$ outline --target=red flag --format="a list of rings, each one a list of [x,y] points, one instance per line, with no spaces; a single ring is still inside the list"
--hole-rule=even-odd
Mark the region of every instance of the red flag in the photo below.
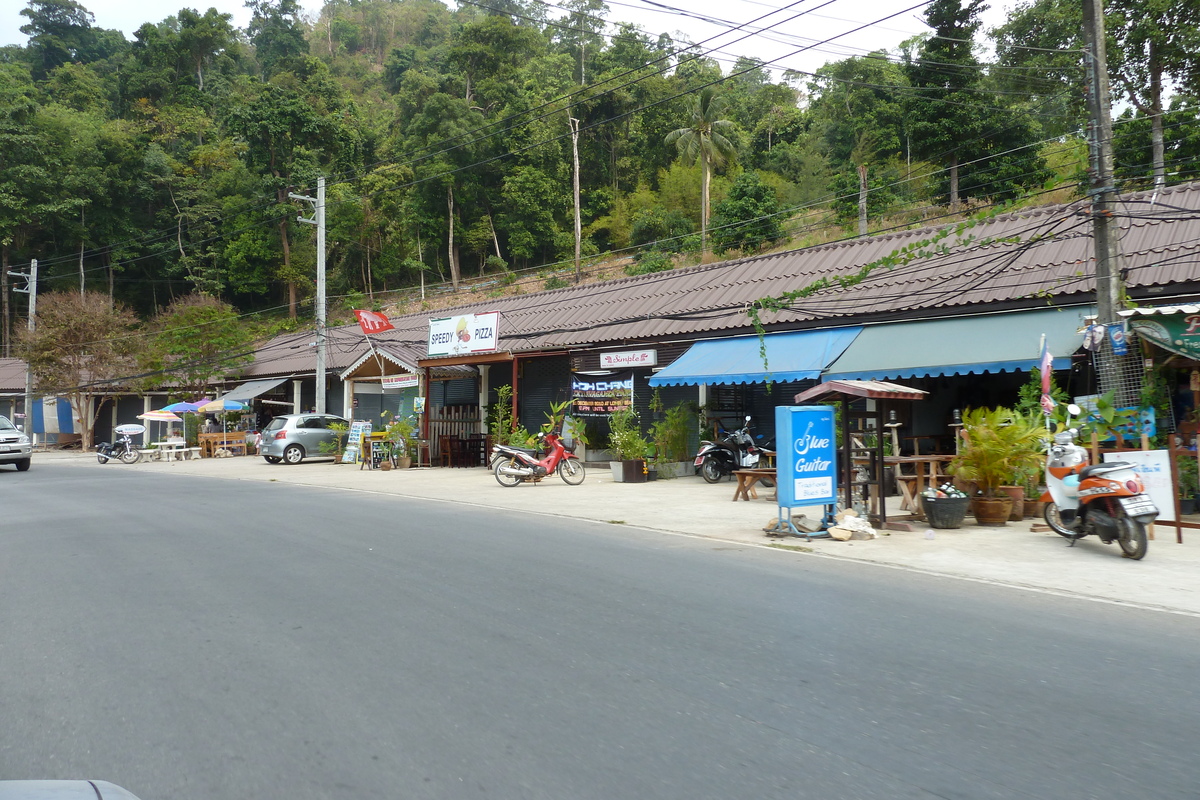
[[[353,312],[358,320],[360,327],[365,335],[382,332],[395,329],[384,313],[365,310],[355,310]]]

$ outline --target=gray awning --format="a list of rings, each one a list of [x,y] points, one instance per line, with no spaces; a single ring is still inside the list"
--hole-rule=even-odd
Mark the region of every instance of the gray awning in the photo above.
[[[1043,334],[1051,355],[1057,358],[1067,358],[1082,346],[1081,326],[1092,307],[1011,312],[965,317],[882,324],[864,328],[862,332],[829,367],[822,380],[889,380],[931,376],[976,374],[1028,370],[1039,365]]]
[[[287,381],[287,377],[277,379],[266,379],[246,382],[234,388],[218,399],[225,400],[235,400],[241,402],[247,402]]]

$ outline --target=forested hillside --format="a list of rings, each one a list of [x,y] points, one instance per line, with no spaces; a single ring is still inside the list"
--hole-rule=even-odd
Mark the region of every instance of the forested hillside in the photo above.
[[[574,280],[576,145],[583,268],[614,260],[635,272],[854,235],[1019,198],[1062,199],[1082,182],[1087,168],[1080,12],[1078,0],[1032,0],[995,31],[980,30],[980,0],[935,0],[922,9],[932,34],[825,65],[814,74],[774,71],[753,60],[717,61],[705,46],[626,26],[601,0],[567,0],[554,7],[535,0],[461,0],[456,10],[436,0],[330,0],[316,21],[302,20],[295,0],[250,0],[253,18],[246,31],[232,28],[229,15],[186,9],[141,27],[132,38],[98,27],[76,0],[30,0],[23,11],[28,44],[0,49],[0,241],[5,353],[26,306],[5,273],[39,259],[42,291],[99,291],[148,320],[178,298],[204,294],[238,311],[311,318],[315,257],[314,230],[296,220],[309,209],[288,194],[314,194],[318,175],[328,182],[328,281],[333,306],[371,305],[397,289],[489,276],[497,288],[532,270],[543,286]],[[1193,180],[1199,175],[1200,3],[1116,0],[1108,4],[1114,98],[1119,100],[1116,149],[1121,187]]]

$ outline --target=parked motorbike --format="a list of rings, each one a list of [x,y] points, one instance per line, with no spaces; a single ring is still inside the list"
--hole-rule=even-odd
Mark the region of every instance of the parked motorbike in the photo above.
[[[124,463],[129,464],[137,463],[141,457],[141,453],[134,445],[130,437],[144,432],[144,427],[139,425],[122,425],[113,430],[119,437],[115,445],[103,441],[96,446],[97,461],[101,464],[105,464],[112,460],[119,460]]]
[[[579,485],[585,480],[586,472],[583,462],[574,454],[574,445],[567,448],[556,431],[537,435],[544,446],[540,459],[538,451],[505,445],[493,445],[491,462],[496,479],[502,486],[511,487],[524,482],[537,482],[555,471],[563,481],[570,485]]]
[[[1079,406],[1071,403],[1068,407],[1067,429],[1055,435],[1047,453],[1046,474],[1047,491],[1041,498],[1045,503],[1044,520],[1057,533],[1069,539],[1072,547],[1078,539],[1094,533],[1105,544],[1118,543],[1124,557],[1137,560],[1145,556],[1147,549],[1146,526],[1158,516],[1158,509],[1145,491],[1143,482],[1130,463],[1119,461],[1090,465],[1088,451],[1076,443],[1079,429],[1070,427],[1071,419],[1082,413]]]
[[[722,431],[723,436],[717,441],[704,440],[700,444],[700,448],[693,463],[707,483],[716,483],[736,470],[757,468],[762,456],[763,449],[749,433],[751,417],[746,415],[744,427],[734,432]],[[768,487],[775,485],[770,479],[764,479],[759,482]]]

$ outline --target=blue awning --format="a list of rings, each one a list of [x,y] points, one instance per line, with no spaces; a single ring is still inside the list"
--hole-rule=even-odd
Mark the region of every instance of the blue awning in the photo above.
[[[754,383],[770,381],[784,382],[818,378],[823,369],[841,354],[863,328],[855,326],[834,329],[768,334],[764,338],[767,356],[765,365],[760,349],[760,337],[754,336],[696,342],[684,355],[649,379],[650,386]]]
[[[1039,364],[1041,351],[1041,338],[1044,333],[1051,355],[1058,359],[1067,358],[1081,346],[1085,315],[1094,314],[1094,308],[1072,308],[1000,313],[981,316],[884,324],[866,328],[829,368],[823,379],[886,380],[931,376],[988,373],[1031,369]],[[1056,367],[1065,368],[1069,364],[1060,360]]]

